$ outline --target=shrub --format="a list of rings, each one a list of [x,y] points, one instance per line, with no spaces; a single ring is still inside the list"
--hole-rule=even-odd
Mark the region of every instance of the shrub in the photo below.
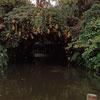
[[[90,8],[92,9],[87,10],[84,14],[85,16],[85,20],[84,18],[81,22],[84,27],[92,20],[97,18],[100,17],[100,5],[99,4],[95,4]]]
[[[7,48],[12,47],[17,47],[21,40],[32,40],[34,43],[34,39],[37,37],[42,38],[48,37],[51,41],[51,39],[50,37],[54,36],[54,40],[58,40],[58,37],[60,41],[65,40],[71,36],[69,27],[68,27],[63,18],[63,16],[60,10],[56,8],[57,9],[53,8],[48,9],[40,8],[36,8],[29,5],[26,6],[22,6],[18,8],[13,9],[13,11],[6,14],[5,15],[4,21],[5,29],[1,32],[0,36],[3,46],[5,42],[5,44]]]
[[[1,1],[0,2],[0,14],[3,14],[8,13],[14,9],[12,8],[17,8],[23,5],[25,6],[26,5],[30,3],[27,3],[27,0],[3,0]]]
[[[99,53],[100,49],[100,18],[96,19],[91,20],[91,22],[87,24],[84,30],[83,29],[83,34],[81,35],[80,40],[81,41],[89,46],[87,47],[89,48],[84,49],[84,54],[83,52],[82,56],[85,62],[85,66],[87,66],[89,68],[98,70],[100,67],[100,51]]]
[[[7,50],[8,49],[6,49],[2,46],[0,44],[0,71],[5,67],[7,66],[8,59]]]
[[[69,48],[74,50],[75,51],[72,55],[72,62],[73,60],[80,63],[77,64],[81,63],[84,66],[88,68],[93,69],[98,71],[100,68],[100,11],[99,13],[100,9],[100,5],[96,4],[97,5],[93,5],[88,11],[86,11],[85,15],[85,19],[83,19],[83,22],[85,23],[82,24],[83,28],[79,37],[80,38],[72,39],[72,41],[69,45]],[[80,53],[76,53],[77,50]]]

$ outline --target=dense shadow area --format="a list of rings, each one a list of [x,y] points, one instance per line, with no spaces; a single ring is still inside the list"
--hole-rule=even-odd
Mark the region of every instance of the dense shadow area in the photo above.
[[[19,46],[15,48],[11,48],[8,50],[9,58],[9,63],[35,63],[40,62],[51,63],[55,63],[59,62],[64,63],[66,58],[66,53],[65,55],[64,46],[63,48],[62,44],[52,43],[54,44],[49,44],[49,45],[47,44],[43,45],[45,44],[41,44],[35,45],[35,43],[28,42],[27,44],[27,42],[23,42],[22,44],[21,42]]]

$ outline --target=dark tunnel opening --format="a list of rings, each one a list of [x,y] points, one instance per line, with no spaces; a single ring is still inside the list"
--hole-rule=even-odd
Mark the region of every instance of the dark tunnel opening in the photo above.
[[[19,46],[15,48],[11,48],[8,50],[9,58],[9,64],[10,62],[19,63],[31,63],[42,62],[49,63],[47,62],[51,63],[64,62],[65,60],[65,56],[66,56],[63,45],[62,43],[52,42],[51,41],[47,42],[39,43],[41,42],[22,41],[24,42],[21,42]]]

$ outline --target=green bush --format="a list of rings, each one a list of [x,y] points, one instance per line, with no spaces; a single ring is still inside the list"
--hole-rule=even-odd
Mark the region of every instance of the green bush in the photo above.
[[[81,63],[82,65],[86,67],[91,69],[98,70],[100,69],[100,5],[96,4],[97,5],[93,5],[89,10],[85,12],[85,20],[84,18],[82,22],[85,22],[82,24],[83,28],[79,37],[79,39],[72,39],[72,41],[69,45],[69,48],[75,50],[75,51],[72,56],[72,62],[74,57],[74,61]],[[76,54],[76,51],[80,52],[78,53],[80,54]]]
[[[0,44],[7,48],[13,47],[17,47],[20,41],[20,38],[14,34],[14,37],[12,37],[13,33],[8,36],[10,38],[8,38],[4,35],[7,34],[8,35],[11,28],[12,23],[11,20],[10,15],[15,16],[13,15],[18,16],[16,15],[18,12],[19,17],[20,15],[23,16],[21,15],[25,16],[22,14],[24,10],[26,14],[26,11],[27,13],[26,9],[28,10],[31,9],[30,8],[28,9],[27,8],[28,5],[29,7],[29,4],[32,9],[32,6],[34,5],[30,4],[31,3],[26,1],[28,0],[3,0],[1,1],[0,2]],[[19,9],[16,13],[16,9],[17,9],[21,7],[22,7],[25,6],[25,9]],[[14,15],[11,14],[12,12],[13,14]]]
[[[85,66],[88,66],[86,67],[98,70],[100,67],[100,51],[99,53],[100,49],[100,18],[96,19],[91,20],[91,22],[87,24],[84,30],[83,29],[83,33],[81,37],[80,36],[80,40],[84,43],[88,45],[88,46],[89,47],[84,49],[84,54],[83,52],[82,56],[85,61]]]
[[[0,44],[0,71],[5,67],[7,66],[8,59],[7,50],[8,49],[6,49],[2,46]]]
[[[85,13],[85,20],[84,18],[81,22],[84,27],[92,20],[97,18],[100,17],[100,5],[99,4],[95,4],[91,7],[92,8],[86,11],[85,11],[84,15]]]
[[[57,40],[59,37],[59,40],[63,41],[67,39],[68,38],[70,38],[71,34],[70,35],[70,30],[63,18],[62,12],[58,9],[52,8],[48,9],[40,8],[36,8],[29,5],[26,6],[22,6],[18,8],[13,9],[13,11],[12,11],[7,14],[5,14],[4,21],[5,28],[4,29],[1,33],[0,35],[0,39],[3,45],[8,48],[13,47],[18,47],[18,44],[23,40],[32,40],[33,44],[34,42],[34,40],[39,37],[40,38],[49,38],[50,41],[51,39],[50,37],[54,36],[54,40]]]
[[[25,6],[26,4],[30,4],[26,2],[28,1],[26,0],[0,0],[0,13],[4,13],[2,14],[7,13],[13,10],[13,8],[15,8],[19,7],[23,5]]]
[[[82,43],[88,46],[86,47],[88,48],[84,48],[84,52],[82,54],[82,58],[83,58],[85,62],[84,65],[91,69],[99,70],[100,68],[100,51],[99,53],[100,49],[100,5],[96,4],[97,5],[92,6],[92,8],[87,11],[85,17],[84,24],[85,22],[84,27],[82,31],[82,34],[80,35],[80,39],[79,39],[81,42]]]

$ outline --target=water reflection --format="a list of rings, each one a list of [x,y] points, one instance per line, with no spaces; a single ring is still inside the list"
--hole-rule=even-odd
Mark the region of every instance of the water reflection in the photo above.
[[[86,94],[89,93],[94,93],[100,96],[100,77],[95,75],[93,72],[88,72],[85,70],[80,70],[76,68],[67,68],[66,66],[50,64],[49,65],[45,64],[35,65],[29,65],[23,64],[21,65],[10,65],[7,72],[3,78],[1,76],[0,81],[0,100],[85,100],[86,98]]]

